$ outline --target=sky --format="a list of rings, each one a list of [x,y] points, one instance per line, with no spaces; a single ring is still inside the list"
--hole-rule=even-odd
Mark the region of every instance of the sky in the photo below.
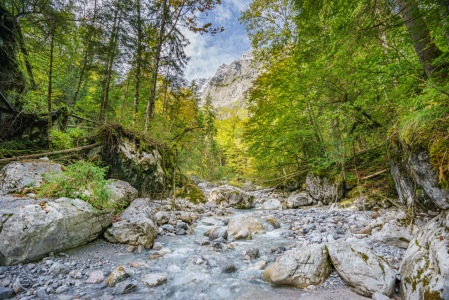
[[[191,43],[186,49],[187,55],[190,56],[190,60],[185,70],[186,79],[190,81],[199,78],[207,78],[215,74],[218,67],[224,63],[229,64],[235,60],[240,58],[242,54],[251,49],[250,43],[243,25],[238,19],[240,16],[240,11],[245,9],[249,4],[251,0],[222,0],[222,4],[214,9],[204,21],[204,23],[211,22],[213,27],[224,27],[225,31],[214,36],[204,34],[202,35],[183,30],[184,35],[189,39]]]

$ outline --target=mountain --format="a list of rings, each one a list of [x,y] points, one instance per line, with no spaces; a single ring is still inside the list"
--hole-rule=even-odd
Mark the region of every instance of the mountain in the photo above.
[[[238,108],[245,108],[245,103],[244,94],[252,85],[254,79],[259,75],[260,71],[261,63],[255,62],[252,49],[242,55],[241,58],[233,62],[229,65],[223,64],[218,68],[215,74],[207,79],[203,78],[194,79],[199,88],[200,105],[204,105],[208,96],[211,96],[212,105],[216,108],[227,108],[231,109]]]

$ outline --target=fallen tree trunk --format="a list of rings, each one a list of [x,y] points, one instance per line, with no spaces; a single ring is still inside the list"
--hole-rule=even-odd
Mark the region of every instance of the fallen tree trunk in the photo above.
[[[18,160],[19,160],[42,157],[52,155],[62,154],[66,153],[75,152],[92,148],[98,146],[102,145],[101,141],[100,143],[97,143],[85,146],[69,149],[51,152],[35,154],[22,156],[10,158],[2,159],[0,159],[0,163],[1,163]]]
[[[365,177],[361,178],[361,180],[364,180],[372,178],[377,176],[388,171],[389,170],[391,169],[384,169],[384,170],[377,172]]]

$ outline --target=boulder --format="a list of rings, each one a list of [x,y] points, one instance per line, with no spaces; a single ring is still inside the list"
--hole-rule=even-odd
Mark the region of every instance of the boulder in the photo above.
[[[228,236],[227,229],[223,227],[219,228],[215,228],[209,235],[209,240],[212,241],[216,240],[217,239],[222,238],[226,240]]]
[[[110,190],[112,194],[112,201],[118,205],[118,207],[125,207],[127,206],[138,197],[138,191],[128,183],[124,181],[120,180],[113,179],[109,179],[108,182],[109,187],[110,185]]]
[[[282,205],[280,201],[276,199],[271,198],[269,199],[263,203],[263,204],[260,208],[260,209],[267,210],[274,210],[281,209],[282,207]]]
[[[96,210],[88,203],[78,199],[61,198],[52,202],[48,202],[41,206],[36,204],[27,205],[18,211],[0,210],[0,228],[2,228],[0,235],[0,264],[10,264],[37,260],[51,252],[57,252],[73,248],[87,243],[95,239],[111,224],[113,215],[110,211],[100,211]]]
[[[328,278],[332,271],[328,256],[328,253],[324,245],[313,244],[296,250],[286,252],[286,253],[278,258],[275,263],[266,268],[264,272],[264,280],[274,285],[291,286],[298,288],[306,288],[311,285],[320,285]]]
[[[147,274],[142,278],[142,282],[146,285],[150,287],[156,286],[161,284],[167,282],[168,278],[168,274],[164,273],[149,273],[151,274]]]
[[[239,232],[235,234],[234,239],[237,240],[243,239],[246,240],[251,240],[252,238],[251,232],[247,229],[246,228],[239,231]]]
[[[399,218],[388,222],[382,226],[381,230],[377,232],[372,235],[372,242],[380,242],[388,245],[406,249],[411,241],[418,230],[418,226],[414,225],[412,226],[412,230],[410,233],[410,226],[409,226],[411,222],[410,218],[406,218],[405,215],[403,218]]]
[[[161,226],[168,223],[169,221],[169,217],[166,212],[157,212],[155,215],[157,221],[157,225],[160,226]]]
[[[302,192],[298,193],[294,192],[288,197],[287,202],[287,207],[291,209],[300,208],[298,207],[304,206],[311,205],[314,203],[314,199],[306,192]]]
[[[197,187],[196,186],[191,184],[187,184],[180,189],[175,193],[175,197],[180,198],[187,199],[191,202],[195,204],[204,203],[206,203],[206,198],[202,190],[201,190]]]
[[[252,234],[257,234],[262,233],[264,232],[264,228],[262,222],[258,219],[253,217],[247,216],[235,216],[229,221],[228,228],[227,227],[228,234],[232,235],[237,233],[245,229],[247,229]]]
[[[223,185],[210,191],[209,201],[214,201],[215,203],[240,209],[250,208],[254,208],[254,196],[251,195],[240,189],[236,187],[227,185]]]
[[[15,193],[20,192],[27,187],[34,187],[40,185],[43,177],[45,174],[58,173],[62,172],[61,165],[49,161],[41,160],[35,160],[37,161],[23,162],[12,162],[3,167],[0,173],[0,194]]]
[[[307,175],[306,180],[306,190],[312,198],[325,204],[329,204],[333,202],[337,202],[343,197],[344,191],[344,183],[343,176],[340,174],[335,176],[326,174],[316,173],[311,172]]]
[[[331,261],[336,270],[345,283],[355,292],[366,297],[371,297],[375,292],[379,292],[385,295],[391,296],[394,290],[394,286],[396,281],[396,272],[390,266],[386,260],[382,257],[377,255],[369,249],[357,244],[353,244],[341,240],[329,243],[328,242],[327,247]]]
[[[280,228],[280,224],[279,223],[276,219],[272,218],[267,218],[266,221],[268,223],[274,227],[276,229]]]
[[[400,270],[401,277],[400,286],[401,299],[417,299],[421,300],[434,299],[449,299],[449,255],[448,250],[449,228],[449,212],[446,211],[431,220],[420,229],[410,243],[404,257]]]
[[[136,246],[141,245],[150,250],[158,233],[157,221],[155,215],[155,211],[151,208],[149,199],[139,198],[132,202],[132,203],[123,213],[120,217],[121,220],[112,224],[112,227],[105,231],[104,236],[109,242],[127,244]]]
[[[118,266],[113,270],[107,279],[106,282],[109,287],[113,287],[114,286],[118,283],[123,281],[130,277],[130,274],[126,272],[126,271],[123,266]]]

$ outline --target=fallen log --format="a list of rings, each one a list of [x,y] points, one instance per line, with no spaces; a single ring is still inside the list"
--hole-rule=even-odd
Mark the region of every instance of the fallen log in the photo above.
[[[390,169],[384,169],[384,170],[377,172],[365,177],[361,178],[361,180],[364,180],[372,178],[377,176],[388,171]]]
[[[69,149],[51,152],[35,154],[22,156],[10,158],[2,159],[0,159],[0,163],[1,163],[18,160],[19,160],[42,157],[52,155],[62,154],[66,153],[75,152],[88,149],[102,145],[101,141],[100,143],[97,143],[85,146]]]

